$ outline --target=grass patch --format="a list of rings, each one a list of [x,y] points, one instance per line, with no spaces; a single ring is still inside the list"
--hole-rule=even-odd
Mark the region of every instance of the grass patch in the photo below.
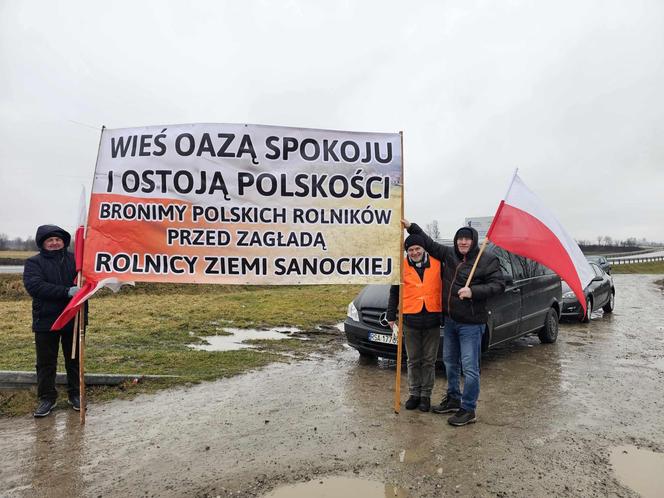
[[[31,251],[21,251],[5,250],[0,252],[0,260],[5,259],[12,259],[25,260],[34,255],[37,254],[37,250]]]
[[[643,263],[611,265],[611,270],[612,274],[664,274],[664,261],[657,261],[655,262]]]
[[[231,376],[277,361],[286,361],[283,352],[294,352],[302,356],[326,344],[332,337],[324,331],[316,333],[317,326],[330,326],[344,319],[348,302],[354,298],[362,286],[281,286],[277,287],[141,284],[135,289],[124,288],[119,294],[108,293],[92,299],[86,339],[86,373],[178,375],[178,379],[152,380],[116,388],[90,389],[90,400],[96,401],[134,395],[180,384]],[[0,370],[34,370],[34,335],[31,331],[31,300],[24,291],[20,275],[2,275],[0,279],[0,319],[3,326],[0,332]],[[220,335],[224,326],[243,328],[267,328],[287,325],[309,332],[310,342],[293,339],[257,342],[260,348],[216,352],[192,350],[187,344],[202,342],[197,336]],[[35,392],[0,392],[0,415],[28,414],[34,407]],[[60,353],[58,370],[63,371],[63,361]]]

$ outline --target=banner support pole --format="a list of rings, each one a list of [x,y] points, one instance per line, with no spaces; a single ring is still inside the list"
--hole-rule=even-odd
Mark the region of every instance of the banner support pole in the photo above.
[[[85,322],[85,308],[88,304],[83,304],[79,311],[80,318],[79,319],[79,383],[80,419],[80,425],[85,425],[86,415],[86,409],[87,405],[86,398],[85,371],[85,336],[87,324]],[[98,147],[98,153],[95,166],[95,173],[97,168],[102,143],[103,135],[106,127],[102,124]],[[84,240],[87,230],[87,222],[86,224],[84,234]]]
[[[77,346],[78,338],[78,334],[80,309],[75,318],[72,337],[71,356],[72,360],[76,359]],[[76,285],[80,288],[81,284],[82,273],[80,270],[77,275],[76,281]]]
[[[403,255],[404,239],[403,228],[400,221],[400,239],[399,252],[400,272],[398,322],[397,341],[397,349],[396,372],[394,399],[394,410],[397,415],[400,411],[400,401],[401,397],[400,393],[401,381],[403,333],[403,279],[404,274]],[[404,172],[403,131],[400,131],[401,151],[401,216],[400,220],[404,219],[404,205],[405,191]]]

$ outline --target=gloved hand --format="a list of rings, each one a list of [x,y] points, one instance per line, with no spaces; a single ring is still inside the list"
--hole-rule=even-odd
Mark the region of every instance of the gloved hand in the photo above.
[[[80,290],[80,287],[76,286],[73,286],[68,289],[68,295],[70,298],[75,296],[74,295]]]

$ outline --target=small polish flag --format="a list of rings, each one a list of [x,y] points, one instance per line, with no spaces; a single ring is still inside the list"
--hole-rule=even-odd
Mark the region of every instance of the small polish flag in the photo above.
[[[108,287],[114,292],[118,292],[122,285],[134,285],[134,282],[128,282],[120,281],[116,278],[107,278],[97,281],[88,280],[75,295],[68,304],[60,315],[52,325],[51,331],[59,330],[72,320],[83,304],[98,291],[104,287]]]
[[[75,257],[76,271],[81,272],[83,264],[83,259],[84,241],[87,218],[86,196],[84,187],[82,187],[79,208],[79,219],[75,234],[74,253]]]

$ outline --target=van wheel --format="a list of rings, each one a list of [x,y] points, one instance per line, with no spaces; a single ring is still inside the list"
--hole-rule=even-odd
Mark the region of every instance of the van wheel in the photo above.
[[[603,307],[603,311],[608,314],[613,312],[615,304],[615,291],[612,289],[609,300]]]
[[[590,296],[589,295],[586,299],[586,311],[584,314],[582,309],[581,311],[581,315],[579,317],[579,321],[582,323],[587,323],[591,321],[592,307],[592,300]]]
[[[552,343],[556,342],[558,334],[559,326],[558,327],[559,319],[558,314],[554,308],[550,308],[547,313],[545,319],[544,325],[538,332],[538,336],[541,343]]]

